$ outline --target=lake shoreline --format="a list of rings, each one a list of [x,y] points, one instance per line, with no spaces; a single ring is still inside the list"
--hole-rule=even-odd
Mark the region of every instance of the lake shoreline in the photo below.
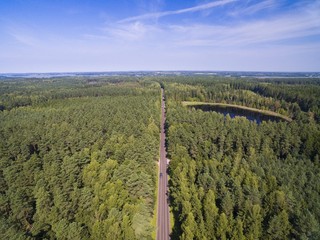
[[[243,110],[250,111],[256,113],[258,113],[274,117],[277,117],[282,119],[288,122],[292,122],[292,119],[284,115],[271,111],[267,110],[263,110],[255,108],[248,107],[240,105],[223,103],[218,103],[202,102],[198,102],[182,101],[182,105],[185,106],[207,105],[229,108],[235,108]]]

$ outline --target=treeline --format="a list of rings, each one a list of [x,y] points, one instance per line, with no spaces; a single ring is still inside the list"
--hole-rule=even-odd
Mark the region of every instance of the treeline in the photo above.
[[[235,118],[225,117],[221,114],[186,108],[181,105],[180,100],[186,100],[190,97],[195,97],[195,100],[217,100],[216,95],[212,98],[207,98],[209,93],[221,94],[224,99],[232,92],[240,97],[240,86],[236,87],[228,80],[220,80],[216,82],[206,79],[202,82],[199,78],[197,84],[171,80],[164,80],[169,105],[167,106],[168,150],[170,160],[170,190],[171,202],[175,217],[175,223],[172,238],[185,239],[320,239],[320,233],[320,184],[318,180],[320,176],[320,127],[310,113],[304,113],[300,108],[298,117],[290,123],[280,122],[264,122],[259,125],[244,118]],[[238,101],[243,104],[251,101],[248,95]],[[279,91],[290,92],[291,87],[283,85]],[[297,103],[278,98],[289,106]],[[256,99],[265,98],[250,91]],[[275,83],[271,83],[270,88],[277,88]],[[238,102],[232,99],[232,103]]]
[[[262,109],[274,111],[292,118],[301,118],[301,111],[307,112],[318,122],[320,122],[320,100],[318,96],[320,96],[320,79],[251,79],[233,78],[211,77],[177,77],[175,78],[163,78],[162,81],[169,83],[174,87],[174,92],[169,89],[168,93],[175,101],[197,101],[216,102],[242,105]]]
[[[141,89],[146,86],[154,85],[154,83],[150,81],[142,81],[138,78],[130,78],[123,76],[121,77],[97,77],[93,78],[77,77],[56,78],[40,79],[16,79],[0,80],[0,111],[13,109],[17,107],[28,106],[46,102],[53,99],[62,99],[80,97],[97,97],[101,96],[132,95],[137,95],[141,94]]]
[[[50,87],[50,84],[36,80],[38,90],[34,92],[30,91],[29,97],[40,96],[50,93],[48,100],[38,102],[33,102],[31,106],[0,111],[0,239],[151,239],[155,227],[152,221],[154,208],[157,171],[156,165],[159,144],[160,90],[159,85],[152,83],[141,83],[131,80],[118,83],[107,82],[98,88],[88,87],[83,88],[78,82],[59,82],[59,87]],[[9,86],[13,93],[14,102],[20,90]],[[32,89],[33,81],[24,81],[25,87]],[[20,86],[18,82],[12,81],[12,85]],[[72,93],[64,96],[66,92]]]

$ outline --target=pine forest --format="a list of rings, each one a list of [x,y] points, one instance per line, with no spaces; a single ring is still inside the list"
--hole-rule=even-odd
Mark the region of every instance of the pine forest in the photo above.
[[[161,110],[161,88],[165,90],[166,110],[165,127],[169,182],[168,198],[171,218],[171,239],[231,239],[235,240],[248,239],[320,239],[320,78],[250,78],[211,76],[172,76],[57,77],[53,78],[0,78],[0,239],[156,239],[158,170]],[[266,115],[267,120],[257,121],[251,111]],[[243,114],[232,114],[228,112],[232,106]],[[223,113],[213,109],[218,105],[224,109]]]

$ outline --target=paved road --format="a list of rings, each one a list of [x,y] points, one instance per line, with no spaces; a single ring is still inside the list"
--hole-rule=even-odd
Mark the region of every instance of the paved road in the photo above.
[[[167,196],[168,190],[167,185],[168,181],[167,168],[167,164],[165,144],[165,138],[166,138],[164,130],[164,125],[166,116],[165,115],[165,108],[164,91],[165,90],[161,89],[162,98],[161,107],[161,123],[160,146],[160,158],[159,169],[160,169],[159,173],[158,196],[158,207],[157,230],[157,240],[165,240],[169,239],[170,229],[169,227],[170,225],[169,209],[168,205]]]

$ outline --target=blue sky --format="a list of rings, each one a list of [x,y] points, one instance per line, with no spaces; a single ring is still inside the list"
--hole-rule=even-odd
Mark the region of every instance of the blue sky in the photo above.
[[[252,0],[101,0],[0,0],[0,72],[54,72],[77,71],[120,71],[143,70],[223,70],[246,71],[320,71],[320,0],[266,0],[262,1]]]

